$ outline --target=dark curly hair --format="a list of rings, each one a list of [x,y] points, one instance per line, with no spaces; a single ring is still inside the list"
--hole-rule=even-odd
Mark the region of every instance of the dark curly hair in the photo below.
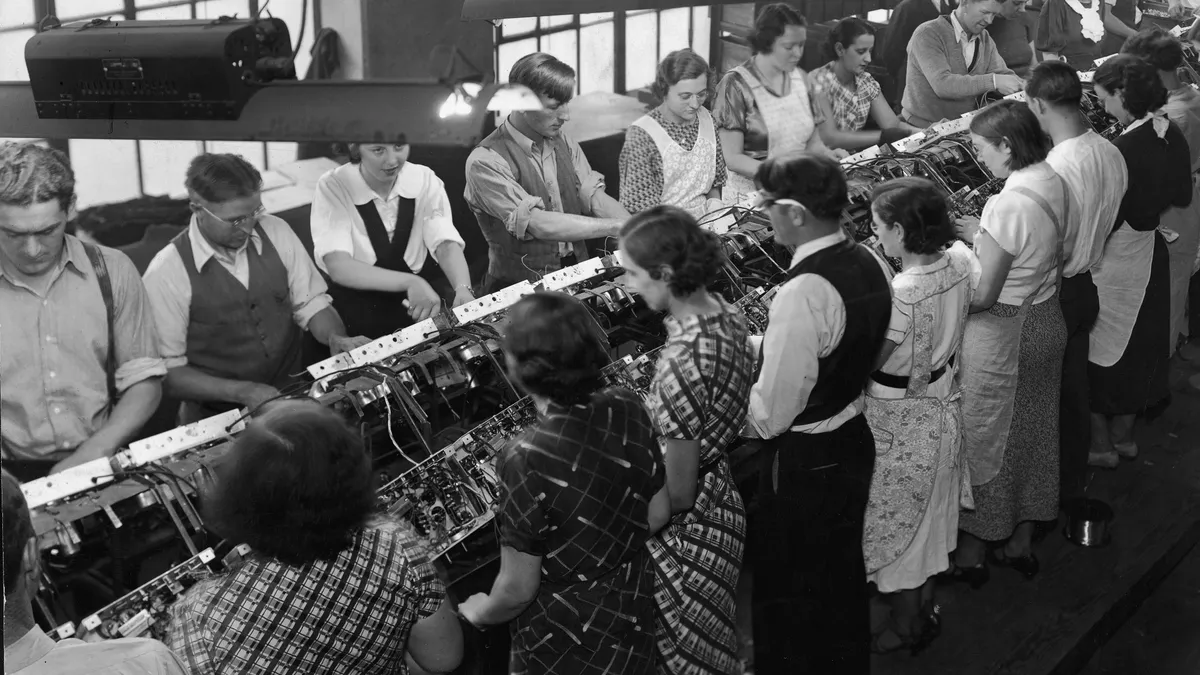
[[[1168,98],[1168,93],[1163,84],[1154,65],[1140,57],[1127,54],[1119,54],[1106,61],[1097,68],[1093,76],[1093,84],[1102,87],[1110,93],[1120,96],[1125,108],[1135,120],[1159,109],[1165,104]]]
[[[849,17],[836,23],[830,30],[827,37],[826,49],[829,59],[838,59],[837,46],[839,45],[848,50],[858,38],[864,35],[875,35],[875,30],[868,22],[856,17]]]
[[[714,281],[725,258],[724,248],[716,235],[702,229],[694,217],[682,209],[667,205],[660,205],[639,213],[631,218],[620,231],[620,250],[638,265],[649,272],[652,279],[662,278],[661,266],[670,266],[672,272],[667,284],[674,296],[683,297],[708,286]]]
[[[988,105],[971,118],[970,131],[997,146],[1003,141],[1009,147],[1011,154],[1006,166],[1012,171],[1017,171],[1045,160],[1051,147],[1050,141],[1042,129],[1035,115],[1026,103],[1005,99]]]
[[[790,156],[771,158],[761,163],[756,174],[757,186],[777,199],[788,198],[796,200],[817,217],[826,220],[837,220],[849,203],[847,181],[838,161],[824,155],[803,154]]]
[[[655,82],[651,86],[652,93],[661,100],[665,98],[671,86],[685,80],[689,80],[701,77],[705,78],[706,90],[711,87],[711,70],[705,60],[691,49],[686,48],[669,53],[658,65]]]
[[[749,37],[749,42],[755,54],[769,53],[773,49],[775,41],[782,36],[788,26],[807,27],[807,21],[797,10],[785,3],[776,3],[763,7],[756,18],[754,31]]]
[[[313,401],[291,401],[276,403],[261,417],[255,419],[232,443],[224,461],[216,469],[216,486],[204,496],[203,505],[205,521],[214,532],[232,542],[248,544],[252,549],[291,565],[303,565],[319,560],[331,560],[352,543],[353,538],[376,508],[371,462],[360,437],[336,412]]]
[[[1128,38],[1121,48],[1120,53],[1141,57],[1157,69],[1163,71],[1173,71],[1183,66],[1184,60],[1184,54],[1182,45],[1178,39],[1158,26],[1143,30]]]
[[[883,182],[873,190],[871,197],[872,209],[879,219],[889,227],[898,226],[903,230],[902,242],[905,249],[911,254],[926,255],[936,253],[956,238],[955,226],[950,218],[944,193],[931,180],[918,177],[904,177]]]
[[[610,362],[606,344],[601,337],[601,330],[582,303],[569,295],[556,292],[537,292],[521,299],[511,307],[503,346],[509,360],[509,375],[528,393],[544,397],[561,404],[572,405],[585,402],[604,385],[600,370]]]
[[[250,196],[262,189],[263,179],[260,172],[241,155],[224,153],[205,153],[192,158],[186,172],[185,185],[188,190],[208,202],[219,203]]]

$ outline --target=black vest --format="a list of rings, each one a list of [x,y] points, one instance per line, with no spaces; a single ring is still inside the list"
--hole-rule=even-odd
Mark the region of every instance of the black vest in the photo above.
[[[892,310],[890,285],[878,259],[865,247],[846,240],[808,256],[788,271],[788,281],[802,274],[816,274],[830,283],[840,296],[845,306],[846,327],[840,342],[827,356],[819,359],[818,379],[809,396],[806,407],[797,417],[793,426],[814,423],[833,417],[861,395],[872,372],[886,334]]]

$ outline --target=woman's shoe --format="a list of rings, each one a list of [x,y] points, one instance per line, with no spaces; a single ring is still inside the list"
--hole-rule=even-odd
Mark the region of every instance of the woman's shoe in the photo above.
[[[991,563],[998,566],[1011,568],[1025,576],[1027,580],[1032,580],[1038,573],[1040,569],[1040,564],[1036,556],[1032,553],[1026,556],[1014,557],[1009,557],[1005,555],[1002,547],[993,550],[991,554]]]
[[[1115,450],[1114,451],[1100,452],[1089,451],[1088,456],[1088,465],[1092,467],[1108,469],[1114,469],[1119,465],[1120,457]]]
[[[935,639],[940,636],[941,632],[940,606],[935,603],[931,603],[920,610],[920,616],[924,622],[925,632],[931,636],[930,640]]]
[[[1116,453],[1121,459],[1132,460],[1137,458],[1139,450],[1136,442],[1131,441],[1126,443],[1114,443],[1113,446]]]
[[[926,649],[936,637],[931,632],[927,623],[922,619],[922,627],[917,635],[908,635],[901,633],[893,619],[889,619],[881,631],[872,636],[870,647],[871,653],[883,655],[908,650],[911,656],[916,656]]]
[[[968,584],[973,590],[977,590],[989,581],[990,577],[990,570],[985,562],[968,568],[961,567],[951,561],[951,568],[940,574],[941,577],[952,582],[959,582]]]

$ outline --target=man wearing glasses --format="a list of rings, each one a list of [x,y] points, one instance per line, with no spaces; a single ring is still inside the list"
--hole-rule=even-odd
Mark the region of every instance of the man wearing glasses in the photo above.
[[[266,214],[261,199],[262,177],[258,170],[237,154],[207,154],[196,156],[189,165],[185,181],[193,214],[189,227],[155,257],[143,276],[158,331],[158,346],[167,367],[167,393],[182,400],[179,423],[186,424],[240,406],[253,408],[280,395],[280,390],[297,383],[305,368],[301,358],[302,333],[305,329],[336,354],[366,343],[365,337],[347,337],[343,321],[331,304],[326,285],[296,234],[282,219]]]
[[[151,314],[136,268],[124,253],[84,243],[64,231],[75,204],[74,176],[66,157],[60,152],[31,144],[5,143],[0,146],[0,414],[0,439],[5,467],[23,482],[110,455],[136,435],[158,406],[165,369],[157,351]]]

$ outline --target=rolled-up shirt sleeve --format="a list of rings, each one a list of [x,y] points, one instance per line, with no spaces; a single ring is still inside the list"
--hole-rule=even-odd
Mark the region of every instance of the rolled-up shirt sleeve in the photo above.
[[[456,243],[465,248],[465,242],[453,223],[451,206],[443,182],[433,171],[429,171],[417,202],[421,211],[417,216],[423,224],[424,243],[436,260],[438,247],[446,242]]]
[[[585,212],[583,215],[592,215],[591,202],[597,193],[605,191],[606,187],[604,175],[592,169],[588,160],[580,145],[570,137],[564,137],[571,154],[574,169],[580,181],[580,199]]]
[[[298,237],[286,222],[276,217],[268,216],[261,221],[265,232],[275,247],[287,271],[290,297],[294,322],[303,330],[307,330],[308,323],[313,316],[332,304],[327,285],[316,269],[314,264]]]
[[[123,253],[105,249],[105,260],[113,286],[115,355],[117,364],[115,376],[117,390],[122,392],[137,383],[150,378],[165,376],[166,368],[158,350],[153,312],[148,300],[147,291],[132,261]]]
[[[544,210],[546,206],[541,198],[529,194],[522,188],[505,160],[498,154],[486,148],[476,148],[468,158],[466,170],[466,201],[475,209],[500,220],[511,234],[519,240],[529,240],[533,238],[527,231],[532,211],[536,209]]]
[[[331,171],[322,176],[318,181],[311,212],[310,227],[314,249],[313,256],[319,269],[325,269],[323,257],[334,252],[344,252],[353,257],[354,252],[353,233],[357,212],[346,190]]]
[[[187,331],[190,318],[191,286],[187,272],[175,246],[169,245],[157,254],[146,270],[143,280],[157,338],[157,348],[166,369],[187,366]]]

